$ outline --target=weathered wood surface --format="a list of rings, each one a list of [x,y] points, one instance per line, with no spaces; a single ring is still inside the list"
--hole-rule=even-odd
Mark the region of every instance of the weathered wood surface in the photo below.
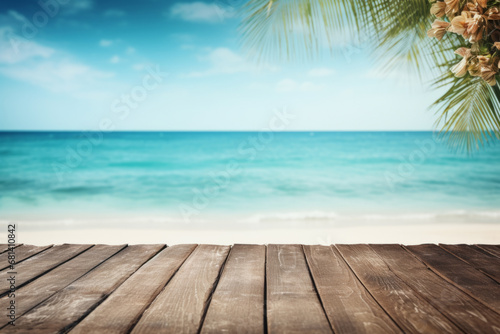
[[[443,248],[461,259],[472,266],[485,274],[489,276],[499,283],[500,283],[500,259],[493,255],[486,252],[475,246],[459,245],[439,245]]]
[[[428,244],[429,245],[406,246],[409,250],[423,261],[428,266],[439,275],[467,293],[482,302],[496,311],[500,313],[500,285],[491,278],[485,275],[473,267],[436,245]]]
[[[43,246],[22,245],[14,249],[14,253],[16,263],[18,264],[27,259],[48,249],[53,245]],[[10,265],[8,261],[9,259],[9,252],[5,252],[0,255],[0,270],[4,270],[9,269]]]
[[[236,245],[232,247],[212,245],[179,245],[168,247],[164,245],[111,246],[103,245],[64,245],[41,247],[23,245],[16,248],[17,263],[15,298],[9,298],[10,286],[5,285],[8,270],[2,270],[0,308],[5,312],[0,321],[0,332],[13,333],[296,333],[500,333],[500,312],[498,308],[500,289],[498,278],[500,247],[496,245],[342,245],[320,246],[284,245]],[[8,324],[7,311],[13,300],[16,306],[15,326]],[[0,257],[7,268],[6,252],[0,253]]]
[[[265,333],[264,315],[266,246],[253,245],[235,245],[231,250],[219,282],[211,300],[207,315],[204,321],[201,333]]]
[[[222,267],[227,257],[230,246],[201,245],[196,248],[171,281],[152,303],[134,328],[132,333],[154,333],[158,332],[175,333],[196,333],[200,327],[213,290]]]
[[[11,247],[7,244],[0,244],[0,254],[1,254],[8,251]],[[11,248],[15,248],[14,249],[22,245],[23,244],[15,244],[11,246],[13,247]]]
[[[401,333],[401,329],[394,323],[355,276],[336,249],[326,246],[303,246],[311,274],[314,280],[325,311],[336,333]]]
[[[442,314],[430,304],[423,299],[417,292],[412,289],[389,269],[387,265],[369,245],[336,245],[337,248],[356,275],[377,301],[405,332],[420,333],[455,333],[460,332],[458,328]]]
[[[73,245],[65,244],[55,246],[29,258],[15,266],[15,271],[21,273],[16,280],[16,286],[18,289],[28,282],[46,273],[61,264],[87,250],[93,246],[91,245]],[[0,280],[0,296],[5,295],[9,290],[9,282],[6,280]]]
[[[81,333],[83,334],[95,332],[110,333],[127,333],[139,318],[152,301],[165,286],[170,279],[191,253],[195,249],[196,245],[178,245],[176,246],[168,247],[144,265],[126,281],[107,299],[101,304],[88,316],[73,329],[70,333]]]
[[[125,247],[125,246],[118,246],[96,245],[87,251],[72,259],[39,278],[21,288],[16,291],[16,298],[19,302],[17,306],[17,317],[22,315],[54,294],[90,271],[94,268]],[[7,295],[0,299],[0,307],[5,310],[8,306],[10,301]],[[9,319],[2,318],[0,322],[0,327],[5,326]]]
[[[449,284],[433,273],[420,261],[411,254],[398,245],[371,245],[372,249],[388,264],[389,268],[409,286],[442,313],[452,321],[460,328],[467,333],[497,333],[500,328],[500,318],[496,313],[454,286]]]
[[[314,284],[310,276],[301,245],[269,245],[267,251],[267,320],[269,333],[332,333],[329,323],[315,289]]]
[[[66,331],[75,325],[142,265],[158,252],[164,246],[154,245],[139,245],[128,247],[98,267],[50,297],[39,305],[19,318],[15,326],[4,327],[1,331],[9,333],[24,333],[28,331],[35,331],[39,333],[57,333]]]
[[[486,251],[488,253],[500,258],[500,246],[496,245],[474,245],[477,247],[481,249]]]

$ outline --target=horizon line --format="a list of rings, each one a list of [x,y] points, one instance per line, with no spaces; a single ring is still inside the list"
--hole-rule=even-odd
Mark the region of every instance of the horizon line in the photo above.
[[[318,132],[322,133],[333,132],[439,132],[439,130],[289,130],[283,131],[261,130],[115,130],[111,131],[91,130],[20,130],[16,129],[10,130],[6,130],[0,129],[0,132],[6,133],[7,132],[76,132],[91,132],[114,133],[131,133],[135,132],[140,133],[148,132],[155,133],[163,133],[167,132],[176,133],[187,133],[185,132],[194,133],[234,133],[257,132],[264,132],[287,133],[305,133]]]

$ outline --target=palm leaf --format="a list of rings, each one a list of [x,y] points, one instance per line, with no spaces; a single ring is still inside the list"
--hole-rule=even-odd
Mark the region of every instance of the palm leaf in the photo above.
[[[493,139],[499,139],[498,132],[500,128],[499,102],[492,89],[499,89],[490,87],[484,80],[478,77],[473,77],[469,75],[458,79],[449,73],[445,73],[442,77],[436,80],[435,87],[449,87],[445,94],[432,105],[438,109],[440,114],[436,123],[442,125],[441,135],[449,140],[450,144],[460,150],[465,150],[469,152],[480,147]]]
[[[443,125],[442,135],[448,137],[452,145],[469,151],[497,137],[500,129],[499,114],[500,91],[497,86],[492,88],[482,79],[468,75],[462,78],[455,78],[448,69],[457,61],[453,51],[464,44],[463,38],[453,34],[448,34],[440,41],[428,38],[426,32],[434,18],[429,14],[430,4],[427,0],[251,0],[242,8],[243,20],[240,29],[243,36],[243,46],[249,53],[252,58],[262,60],[302,60],[320,56],[327,50],[331,53],[344,50],[350,46],[364,46],[364,50],[374,50],[374,54],[381,63],[384,70],[400,71],[404,69],[417,73],[422,78],[429,76],[433,77],[434,87],[448,87],[446,93],[432,105],[438,109],[439,116],[437,123]]]
[[[243,20],[240,29],[243,36],[243,46],[250,54],[252,58],[261,60],[306,59],[320,55],[327,50],[331,52],[338,51],[354,46],[359,46],[368,48],[379,47],[386,44],[393,44],[395,38],[400,37],[402,33],[414,36],[416,32],[420,41],[428,38],[419,28],[428,24],[430,6],[428,0],[407,0],[403,1],[375,0],[370,1],[356,0],[251,0],[242,9]],[[421,52],[412,51],[407,55],[414,60]]]

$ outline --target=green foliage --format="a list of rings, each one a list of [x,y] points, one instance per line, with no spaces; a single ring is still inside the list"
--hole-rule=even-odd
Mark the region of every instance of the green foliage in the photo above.
[[[460,149],[465,149],[469,152],[483,144],[493,139],[499,139],[497,130],[500,129],[499,106],[498,98],[495,94],[495,89],[498,93],[498,85],[492,88],[481,77],[473,77],[469,75],[459,78],[455,77],[451,72],[445,72],[435,83],[435,87],[448,87],[446,93],[433,104],[438,108],[440,115],[437,122],[443,124],[442,135],[448,137],[450,144]]]
[[[363,44],[364,50],[372,52],[381,63],[382,69],[401,70],[405,69],[418,73],[423,80],[430,73],[435,88],[447,87],[447,92],[432,105],[438,112],[437,124],[442,124],[442,134],[450,139],[450,144],[459,149],[470,151],[498,137],[500,129],[499,114],[500,91],[498,85],[492,88],[483,80],[468,74],[462,78],[455,78],[449,70],[458,60],[453,51],[467,43],[458,35],[448,34],[440,41],[427,37],[427,31],[435,18],[430,16],[430,0],[250,0],[243,9],[243,19],[241,30],[243,36],[244,46],[253,58],[261,60],[306,60],[322,55],[326,46],[332,54],[348,44],[358,45]],[[343,36],[340,42],[338,36]]]

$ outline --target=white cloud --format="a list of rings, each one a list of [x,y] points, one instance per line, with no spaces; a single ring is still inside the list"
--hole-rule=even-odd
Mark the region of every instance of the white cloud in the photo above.
[[[16,80],[26,82],[30,84],[35,85],[54,92],[58,92],[71,93],[76,96],[80,94],[84,93],[85,87],[91,87],[104,79],[112,77],[113,73],[107,73],[96,70],[82,64],[68,60],[62,60],[54,61],[50,60],[41,62],[37,64],[33,64],[29,67],[19,65],[19,66],[0,67],[0,74]]]
[[[7,13],[10,17],[18,21],[23,23],[28,22],[29,22],[27,18],[21,14],[14,10],[9,10]]]
[[[114,9],[110,9],[108,10],[107,10],[102,14],[106,17],[122,17],[126,15],[126,12],[122,10]]]
[[[134,54],[136,51],[136,49],[132,47],[127,47],[126,51],[125,49],[126,54]]]
[[[184,20],[184,21],[195,22],[213,23],[222,22],[226,18],[233,17],[234,13],[213,3],[209,4],[202,2],[193,2],[191,3],[175,3],[170,9],[169,13],[170,17],[178,18]]]
[[[114,42],[113,40],[102,39],[101,41],[100,39],[99,45],[103,47],[107,47],[111,46]]]
[[[276,91],[281,92],[311,92],[323,90],[324,86],[323,85],[319,85],[309,81],[300,82],[290,79],[284,79],[276,84]]]
[[[138,71],[142,71],[147,65],[142,63],[137,63],[132,66],[132,69]]]
[[[10,26],[0,26],[0,75],[19,81],[34,85],[53,92],[60,92],[71,95],[78,98],[101,95],[99,85],[105,85],[109,83],[106,79],[113,77],[114,73],[103,72],[71,59],[69,55],[30,40],[24,39],[14,33],[15,30]]]
[[[227,48],[218,48],[213,50],[206,56],[200,58],[200,60],[208,62],[212,65],[208,70],[199,72],[192,72],[187,76],[192,77],[198,77],[215,74],[231,74],[248,71],[252,68],[249,66],[241,56],[235,53],[231,50]]]
[[[199,77],[211,75],[226,74],[232,74],[246,72],[258,72],[259,70],[276,71],[277,67],[262,65],[259,67],[246,61],[243,57],[227,48],[221,47],[212,50],[206,55],[199,58],[201,62],[206,62],[210,64],[210,66],[208,70],[192,72],[187,75],[189,77]]]
[[[308,76],[315,77],[326,77],[335,74],[335,70],[328,68],[313,68],[315,69],[311,69],[308,73]]]
[[[227,48],[218,48],[209,53],[208,59],[219,72],[230,73],[234,73],[243,71],[249,69],[242,57],[231,50]]]
[[[112,64],[116,64],[120,62],[121,60],[121,58],[119,56],[115,55],[112,57],[111,57],[110,61]]]
[[[15,34],[12,28],[8,27],[0,27],[0,63],[13,64],[18,63],[31,58],[48,58],[54,53],[53,49],[44,46],[37,43],[23,38]]]
[[[61,11],[65,14],[69,15],[73,15],[79,13],[79,12],[92,9],[94,4],[92,0],[73,0],[62,6],[63,11]]]

